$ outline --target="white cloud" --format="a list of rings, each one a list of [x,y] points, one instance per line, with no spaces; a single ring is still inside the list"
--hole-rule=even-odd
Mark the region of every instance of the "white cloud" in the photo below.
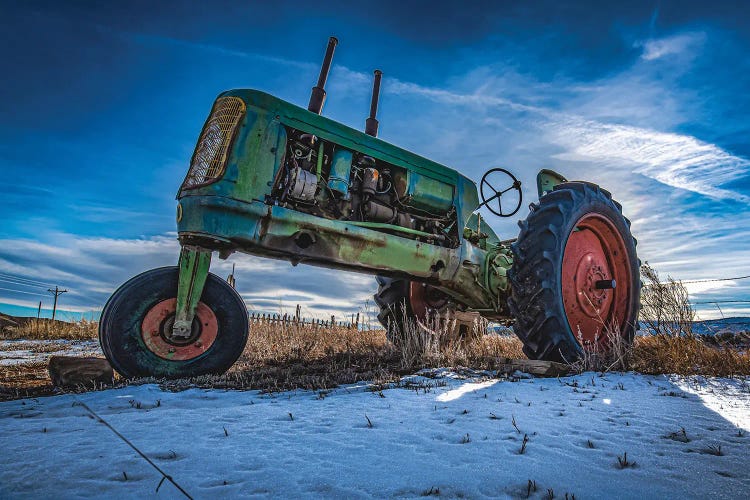
[[[643,60],[652,61],[670,56],[674,56],[682,54],[695,49],[704,42],[706,38],[706,34],[702,32],[694,32],[692,33],[683,33],[667,37],[637,41],[634,45],[637,48],[642,48],[643,50],[641,57]]]
[[[750,202],[750,197],[740,193],[717,187],[746,175],[750,167],[750,161],[730,154],[715,145],[706,143],[690,136],[655,131],[631,126],[606,124],[595,121],[578,118],[571,118],[549,126],[551,141],[564,147],[565,151],[556,156],[562,159],[595,162],[605,165],[615,163],[630,165],[634,172],[641,174],[678,189],[684,189],[718,199],[730,199],[746,203]]]
[[[175,232],[146,238],[130,239],[102,238],[88,238],[67,234],[53,234],[40,241],[18,239],[0,239],[0,272],[41,281],[70,290],[60,300],[60,309],[77,312],[100,309],[119,285],[137,274],[156,267],[176,265],[180,249]],[[223,278],[231,272],[234,263],[237,287],[250,310],[268,312],[294,312],[295,306],[299,303],[308,317],[329,318],[334,313],[340,320],[361,309],[377,287],[374,277],[353,273],[347,273],[310,266],[293,267],[287,262],[250,256],[238,253],[224,261],[214,257],[210,271]],[[0,289],[0,302],[19,306],[36,307],[39,299],[43,300],[45,310],[51,306],[51,295],[46,293],[46,286],[24,286],[0,283],[0,288],[11,288],[19,292]]]

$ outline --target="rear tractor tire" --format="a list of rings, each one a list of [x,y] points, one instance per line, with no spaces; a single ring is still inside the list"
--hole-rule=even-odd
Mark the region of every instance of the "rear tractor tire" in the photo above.
[[[522,231],[512,247],[514,262],[510,273],[511,295],[508,301],[510,310],[515,319],[514,331],[524,344],[523,350],[529,358],[553,361],[572,362],[580,358],[586,350],[607,351],[611,346],[609,337],[614,334],[627,344],[631,344],[636,330],[640,291],[639,262],[636,252],[636,243],[630,232],[630,223],[622,214],[620,205],[612,199],[610,193],[591,183],[569,182],[555,187],[553,191],[542,197],[525,221],[518,222]]]
[[[99,326],[99,338],[102,349],[113,368],[126,378],[153,376],[159,378],[178,378],[225,373],[241,355],[248,337],[248,316],[244,301],[228,283],[215,275],[209,273],[193,322],[191,336],[184,340],[173,341],[170,335],[175,316],[178,275],[178,267],[172,266],[150,270],[130,279],[115,292],[104,307]]]
[[[401,278],[390,278],[377,276],[378,290],[373,298],[379,309],[377,318],[386,330],[386,338],[398,348],[402,346],[407,333],[412,328],[425,328],[432,323],[428,318],[428,311],[441,311],[448,302],[447,298],[436,289],[427,285]]]

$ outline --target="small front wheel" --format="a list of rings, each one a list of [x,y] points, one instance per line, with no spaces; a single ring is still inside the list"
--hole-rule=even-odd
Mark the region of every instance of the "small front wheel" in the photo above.
[[[99,324],[99,339],[103,352],[114,368],[126,378],[150,376],[162,378],[176,378],[225,373],[241,355],[248,337],[248,314],[243,300],[229,284],[215,275],[209,273],[192,325],[191,336],[176,340],[170,335],[175,316],[178,278],[178,267],[172,266],[149,270],[129,280],[114,293],[105,306]]]

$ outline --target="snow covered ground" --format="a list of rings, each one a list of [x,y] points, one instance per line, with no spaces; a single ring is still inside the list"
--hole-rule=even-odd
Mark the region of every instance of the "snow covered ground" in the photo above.
[[[103,356],[98,340],[37,340],[17,339],[15,340],[0,340],[0,367],[7,366],[16,366],[30,363],[47,362],[50,357],[55,355],[78,356]]]
[[[401,387],[374,392],[365,384],[341,387],[326,393],[299,391],[272,394],[196,389],[171,394],[152,384],[83,394],[0,402],[0,498],[147,497],[180,498],[178,490],[166,481],[156,493],[161,476],[104,425],[91,418],[77,402],[84,403],[123,434],[195,498],[236,497],[417,497],[430,494],[451,497],[545,498],[551,491],[555,498],[651,498],[746,498],[750,489],[750,379],[714,379],[591,373],[560,379],[493,379],[439,370],[405,378]]]

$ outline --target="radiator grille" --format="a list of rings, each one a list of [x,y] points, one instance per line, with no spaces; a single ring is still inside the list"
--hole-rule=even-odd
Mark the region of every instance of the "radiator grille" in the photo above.
[[[230,96],[217,99],[207,120],[202,130],[192,158],[189,171],[183,183],[183,188],[192,188],[215,181],[223,174],[226,165],[228,153],[240,122],[246,110],[245,104],[242,99]]]

